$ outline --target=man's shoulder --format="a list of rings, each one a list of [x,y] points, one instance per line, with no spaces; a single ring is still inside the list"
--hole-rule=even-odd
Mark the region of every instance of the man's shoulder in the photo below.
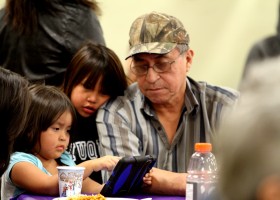
[[[224,95],[230,98],[231,98],[235,99],[239,97],[239,92],[236,90],[232,88],[223,86],[212,85],[208,83],[206,83],[206,87],[208,91],[213,91],[216,93],[214,94],[220,95]]]
[[[134,104],[134,105],[142,102],[143,98],[143,96],[138,87],[137,83],[133,83],[135,84],[130,85],[126,90],[124,94],[124,96],[119,96],[113,100],[108,101],[105,105],[104,108],[106,109],[110,108],[110,110],[117,110],[124,106],[125,106],[128,104]]]
[[[240,94],[237,90],[234,89],[229,87],[213,85],[206,82],[205,82],[199,81],[201,82],[198,82],[200,90],[200,93],[204,94],[206,99],[216,101],[227,103],[231,104],[236,102],[239,98]]]

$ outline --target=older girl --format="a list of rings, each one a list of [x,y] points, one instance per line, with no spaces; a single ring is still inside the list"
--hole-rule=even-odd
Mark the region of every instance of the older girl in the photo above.
[[[73,129],[73,139],[69,147],[70,152],[72,155],[74,160],[77,164],[87,160],[95,159],[100,157],[99,150],[99,138],[97,132],[96,124],[95,120],[97,111],[104,103],[117,97],[118,96],[123,95],[127,85],[126,76],[121,63],[116,54],[110,49],[102,45],[95,44],[91,42],[88,42],[82,46],[74,56],[68,67],[66,72],[63,86],[63,90],[70,99],[75,108],[77,116],[77,125]],[[101,174],[100,172],[94,172],[90,177],[97,182],[102,183]]]

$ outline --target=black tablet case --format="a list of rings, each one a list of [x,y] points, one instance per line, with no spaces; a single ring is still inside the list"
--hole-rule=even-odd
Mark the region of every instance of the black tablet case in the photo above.
[[[143,182],[143,178],[148,171],[153,167],[156,161],[156,157],[149,155],[144,156],[140,156],[124,157],[118,162],[111,175],[109,179],[105,184],[100,193],[106,197],[115,197],[138,193],[141,191],[141,185]]]

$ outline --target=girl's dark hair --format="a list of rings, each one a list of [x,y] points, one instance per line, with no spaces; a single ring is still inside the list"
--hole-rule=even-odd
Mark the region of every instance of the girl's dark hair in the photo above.
[[[74,124],[76,119],[75,110],[71,102],[67,96],[60,90],[54,86],[37,85],[33,85],[29,87],[32,98],[32,101],[30,105],[26,122],[26,125],[24,129],[16,140],[14,146],[15,151],[19,151],[29,153],[34,153],[33,149],[38,141],[40,141],[40,137],[42,132],[47,130],[65,111],[70,111],[72,118],[72,124]]]
[[[14,140],[18,135],[24,126],[26,117],[31,99],[28,89],[28,81],[19,75],[4,68],[0,67],[0,89],[1,93],[0,98],[0,119],[1,123],[0,128],[0,139],[1,143],[0,148],[0,177],[8,165],[10,159],[10,155],[12,152],[12,148]]]
[[[121,62],[116,54],[110,49],[104,46],[99,44],[95,44],[91,42],[86,42],[77,52],[72,59],[66,71],[63,86],[63,90],[68,97],[71,95],[73,88],[79,84],[84,80],[84,87],[88,89],[93,89],[100,78],[101,91],[103,94],[108,95],[113,99],[124,94],[124,91],[127,87],[127,82],[125,73]]]
[[[63,10],[58,8],[55,4],[59,4],[63,5],[69,3],[74,3],[81,4],[85,6],[89,7],[94,10],[96,14],[100,15],[101,11],[98,4],[95,0],[6,0],[5,11],[5,18],[7,22],[11,24],[13,28],[19,32],[20,34],[24,34],[31,33],[35,30],[38,25],[38,19],[39,13],[43,13],[47,14],[56,15]]]

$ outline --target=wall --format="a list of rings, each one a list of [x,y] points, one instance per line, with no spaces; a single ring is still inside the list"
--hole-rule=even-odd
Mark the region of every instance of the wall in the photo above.
[[[124,61],[128,46],[128,34],[130,26],[134,19],[141,15],[151,11],[156,11],[165,12],[181,19],[189,33],[191,41],[190,46],[194,51],[195,55],[191,71],[189,75],[198,80],[204,80],[210,83],[220,85],[237,88],[247,54],[253,43],[267,36],[275,33],[276,29],[278,14],[278,0],[271,0],[267,1],[261,0],[98,0],[102,9],[103,13],[100,19],[101,21],[107,45],[118,54],[122,61]],[[4,0],[0,0],[0,6],[4,6]]]

